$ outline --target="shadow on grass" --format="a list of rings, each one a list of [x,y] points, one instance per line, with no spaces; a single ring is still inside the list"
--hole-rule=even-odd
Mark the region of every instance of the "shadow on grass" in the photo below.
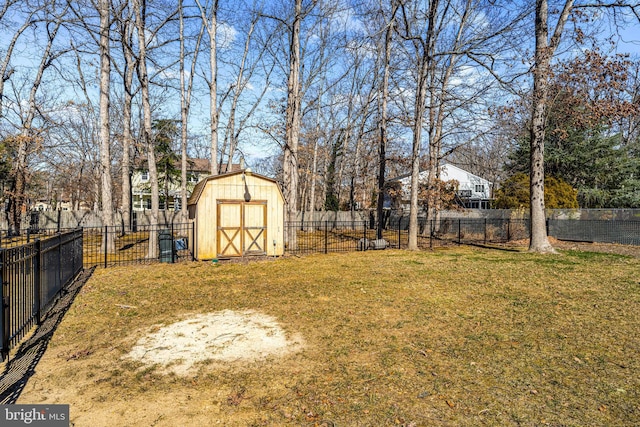
[[[36,367],[46,350],[50,340],[65,314],[84,285],[91,276],[96,267],[92,267],[82,271],[76,278],[62,293],[43,319],[32,335],[22,343],[14,356],[8,361],[0,379],[0,404],[12,404],[16,402],[30,378],[35,372]]]
[[[479,247],[477,248],[491,249],[506,252],[514,252],[518,253],[523,251],[522,250],[517,248],[514,248],[503,246],[488,244],[477,243],[469,242],[464,242],[464,241],[460,243],[468,246]]]

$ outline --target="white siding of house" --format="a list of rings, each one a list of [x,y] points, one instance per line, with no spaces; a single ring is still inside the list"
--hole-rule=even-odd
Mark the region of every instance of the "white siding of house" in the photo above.
[[[459,183],[458,192],[466,190],[471,192],[467,199],[476,200],[487,200],[491,198],[491,182],[485,179],[464,170],[458,167],[449,164],[440,165],[440,179],[444,181],[455,180]],[[402,197],[403,203],[410,200],[411,179],[410,175],[397,180],[402,184]],[[419,176],[420,182],[425,182],[428,178],[428,171],[422,171]]]
[[[440,179],[444,181],[455,180],[459,182],[459,186],[458,190],[471,190],[471,199],[488,199],[491,197],[490,192],[491,183],[489,181],[450,164],[441,165],[440,175]]]

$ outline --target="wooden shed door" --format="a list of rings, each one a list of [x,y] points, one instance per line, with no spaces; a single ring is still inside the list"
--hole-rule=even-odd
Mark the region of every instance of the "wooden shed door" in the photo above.
[[[234,257],[246,255],[266,255],[267,224],[266,219],[266,201],[249,202],[235,201],[218,201],[217,211],[217,248],[218,256]]]

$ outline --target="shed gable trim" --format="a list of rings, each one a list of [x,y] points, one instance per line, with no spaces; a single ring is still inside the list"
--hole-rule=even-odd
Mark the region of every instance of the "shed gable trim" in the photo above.
[[[236,171],[218,175],[211,175],[204,178],[204,179],[197,183],[187,203],[188,206],[197,204],[208,182],[220,179],[226,178],[244,173],[265,181],[273,183],[276,187],[281,196],[284,199],[279,186],[276,180],[253,172],[246,172],[246,170],[239,170],[241,171]]]

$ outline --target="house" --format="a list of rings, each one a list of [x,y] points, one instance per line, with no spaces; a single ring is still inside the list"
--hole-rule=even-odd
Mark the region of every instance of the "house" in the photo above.
[[[174,163],[173,170],[168,174],[158,169],[160,199],[159,210],[180,210],[181,197],[180,193],[181,167],[179,160]],[[132,209],[135,211],[142,211],[151,209],[151,189],[148,166],[145,158],[136,163],[131,177],[132,199]],[[194,187],[201,179],[210,174],[210,163],[209,159],[191,158],[187,160],[187,192],[189,196]]]
[[[249,168],[224,174],[206,177],[196,185],[188,202],[189,219],[194,221],[194,256],[200,260],[249,256],[256,255],[278,256],[284,254],[284,198],[276,180],[254,173]]]
[[[440,166],[440,180],[445,181],[457,180],[458,184],[456,191],[456,201],[461,207],[471,209],[486,209],[490,208],[492,182],[471,173],[451,164],[445,163]],[[401,187],[400,196],[385,193],[385,207],[389,208],[394,207],[404,207],[408,209],[410,194],[411,175],[404,175],[399,177],[388,180],[388,184],[399,183]],[[428,178],[428,171],[422,171],[419,176],[420,182],[426,182]]]

